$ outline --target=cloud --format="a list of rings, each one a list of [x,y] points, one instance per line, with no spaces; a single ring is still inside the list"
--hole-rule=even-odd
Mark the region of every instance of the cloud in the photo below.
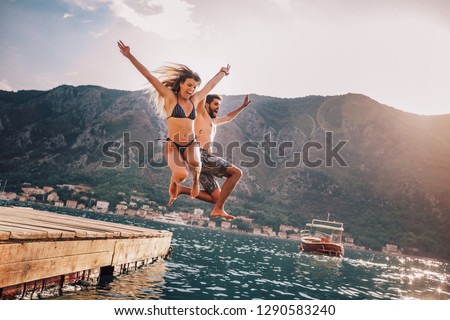
[[[191,18],[193,6],[182,0],[150,0],[138,2],[138,7],[134,1],[133,6],[121,0],[113,0],[110,7],[115,15],[123,19],[132,25],[141,29],[147,32],[152,32],[160,36],[165,39],[174,40],[184,39],[188,40],[196,37],[200,34],[199,29],[200,25],[195,23]]]
[[[63,19],[65,19],[73,17],[73,15],[69,13],[65,13],[63,16]]]
[[[78,6],[84,10],[93,11],[107,5],[115,16],[124,20],[128,23],[146,32],[152,32],[167,40],[178,40],[183,39],[188,40],[196,38],[200,35],[200,24],[194,22],[191,17],[194,6],[183,0],[142,0],[138,1],[126,0],[75,0],[70,3]]]

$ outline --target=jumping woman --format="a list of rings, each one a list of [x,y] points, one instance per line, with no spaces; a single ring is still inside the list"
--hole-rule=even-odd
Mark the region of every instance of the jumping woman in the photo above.
[[[194,129],[194,121],[196,117],[196,105],[217,85],[220,80],[230,72],[230,65],[221,68],[219,72],[200,90],[195,92],[201,82],[199,75],[184,65],[178,64],[164,66],[156,71],[161,77],[156,77],[131,54],[130,47],[119,41],[118,46],[121,52],[149,82],[154,87],[151,96],[159,116],[167,119],[168,132],[167,143],[164,152],[165,159],[169,166],[172,173],[169,189],[170,205],[177,196],[177,185],[185,181],[189,174],[187,166],[193,175],[193,184],[190,195],[191,199],[197,197],[199,193],[199,177],[201,170],[200,152]]]

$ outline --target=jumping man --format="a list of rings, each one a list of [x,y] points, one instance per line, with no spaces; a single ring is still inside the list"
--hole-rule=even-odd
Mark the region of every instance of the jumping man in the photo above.
[[[247,94],[241,106],[222,117],[217,118],[223,98],[218,95],[213,94],[207,96],[205,100],[200,101],[197,107],[197,118],[195,119],[194,128],[200,147],[202,166],[200,177],[200,182],[203,188],[196,198],[214,204],[210,217],[214,218],[221,218],[231,220],[235,218],[224,210],[224,205],[227,199],[236,186],[242,175],[242,171],[237,167],[219,157],[212,155],[212,148],[217,129],[217,126],[230,122],[244,109],[251,103]],[[176,195],[169,200],[169,206],[181,194],[191,194],[191,189],[178,184]],[[214,177],[226,178],[221,189]]]

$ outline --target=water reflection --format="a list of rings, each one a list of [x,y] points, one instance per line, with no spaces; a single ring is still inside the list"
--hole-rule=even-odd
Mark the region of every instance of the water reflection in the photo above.
[[[311,254],[307,253],[299,253],[296,260],[295,275],[295,280],[294,285],[298,287],[300,297],[306,299],[324,299],[331,298],[335,293],[335,289],[339,280],[342,275],[342,258],[331,257]]]
[[[74,294],[66,294],[59,298],[62,299],[69,299],[73,300],[88,299],[128,300],[143,299],[143,300],[162,299],[164,294],[163,289],[166,283],[164,277],[167,270],[167,261],[158,261],[151,265],[143,267],[135,271],[112,278],[110,282],[102,284],[91,290],[78,292]]]
[[[298,254],[296,271],[300,273],[305,271],[310,272],[314,271],[319,277],[323,274],[327,274],[331,277],[336,277],[341,275],[342,262],[343,260],[342,258],[332,257],[321,255],[317,255],[305,253],[300,253]]]

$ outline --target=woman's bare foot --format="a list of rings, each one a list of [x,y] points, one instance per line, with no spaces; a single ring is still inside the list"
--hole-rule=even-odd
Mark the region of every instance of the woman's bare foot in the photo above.
[[[235,217],[231,215],[230,215],[223,210],[217,209],[213,209],[213,211],[211,213],[211,218],[220,218],[228,220],[233,220]]]
[[[179,194],[178,191],[178,187],[176,183],[172,180],[171,181],[169,188],[169,192],[170,198],[168,204],[168,206],[171,206],[173,202],[177,199]]]
[[[190,197],[190,198],[194,199],[195,198],[199,195],[200,192],[199,181],[198,179],[195,179],[191,190]]]

